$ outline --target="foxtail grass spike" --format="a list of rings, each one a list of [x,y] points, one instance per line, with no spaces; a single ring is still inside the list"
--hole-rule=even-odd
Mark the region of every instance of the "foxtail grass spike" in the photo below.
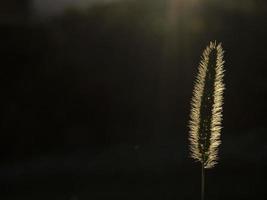
[[[223,98],[223,92],[225,88],[223,83],[224,71],[223,67],[224,63],[223,56],[224,52],[221,45],[215,42],[211,42],[204,51],[201,60],[198,70],[198,72],[195,83],[191,105],[191,109],[189,126],[190,130],[189,138],[190,146],[190,156],[197,161],[201,162],[204,169],[213,168],[218,161],[218,148],[221,143],[220,135],[221,129]]]
[[[220,135],[221,129],[223,98],[223,92],[225,88],[223,83],[224,69],[223,70],[224,63],[223,56],[224,52],[221,45],[215,42],[211,42],[204,51],[201,60],[198,70],[198,72],[195,83],[191,105],[191,109],[189,126],[190,130],[189,138],[190,146],[190,154],[192,158],[201,163],[201,200],[205,200],[205,169],[214,167],[218,160],[218,148],[221,143]]]

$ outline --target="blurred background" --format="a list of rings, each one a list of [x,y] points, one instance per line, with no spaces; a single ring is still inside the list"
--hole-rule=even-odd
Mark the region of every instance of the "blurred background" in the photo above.
[[[267,155],[267,28],[267,1],[260,0],[94,0],[2,0],[0,4],[0,66],[1,100],[0,153],[0,198],[4,200],[24,199],[53,200],[96,200],[113,198],[126,200],[147,199],[161,200],[182,199],[200,199],[200,165],[189,158],[188,145],[188,124],[193,83],[202,51],[211,40],[222,42],[225,52],[225,80],[226,84],[222,138],[219,165],[206,172],[206,199],[220,200],[224,199],[267,199],[266,183]]]

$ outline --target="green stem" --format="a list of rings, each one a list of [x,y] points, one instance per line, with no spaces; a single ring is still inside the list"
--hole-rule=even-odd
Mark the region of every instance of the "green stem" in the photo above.
[[[201,172],[202,170],[201,175],[202,173],[201,180],[201,200],[204,200],[205,194],[204,196],[205,192],[205,170],[204,165],[202,162],[202,166],[201,169],[202,167]]]

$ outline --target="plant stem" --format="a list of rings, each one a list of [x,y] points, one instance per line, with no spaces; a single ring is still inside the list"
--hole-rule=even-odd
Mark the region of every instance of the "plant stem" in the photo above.
[[[201,200],[205,200],[204,199],[205,194],[204,196],[205,192],[205,170],[204,165],[202,162],[202,166],[201,169],[202,167],[201,172],[202,176],[201,177]]]

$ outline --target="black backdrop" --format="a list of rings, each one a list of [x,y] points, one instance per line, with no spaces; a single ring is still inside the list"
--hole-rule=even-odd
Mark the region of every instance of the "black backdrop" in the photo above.
[[[194,79],[202,50],[212,39],[222,42],[225,50],[226,70],[225,82],[226,84],[222,141],[219,165],[207,172],[207,199],[266,199],[265,182],[267,162],[266,122],[267,72],[266,68],[267,54],[266,24],[267,4],[263,1],[247,1],[236,3],[209,1],[191,3],[182,0],[154,1],[120,1],[112,3],[92,6],[87,9],[69,8],[62,14],[54,17],[39,19],[34,16],[30,1],[12,1],[2,4],[0,30],[1,42],[0,46],[1,64],[0,72],[1,90],[0,169],[1,199],[105,199],[109,198],[124,199],[194,199],[200,198],[200,166],[189,158],[187,137],[190,102]]]

